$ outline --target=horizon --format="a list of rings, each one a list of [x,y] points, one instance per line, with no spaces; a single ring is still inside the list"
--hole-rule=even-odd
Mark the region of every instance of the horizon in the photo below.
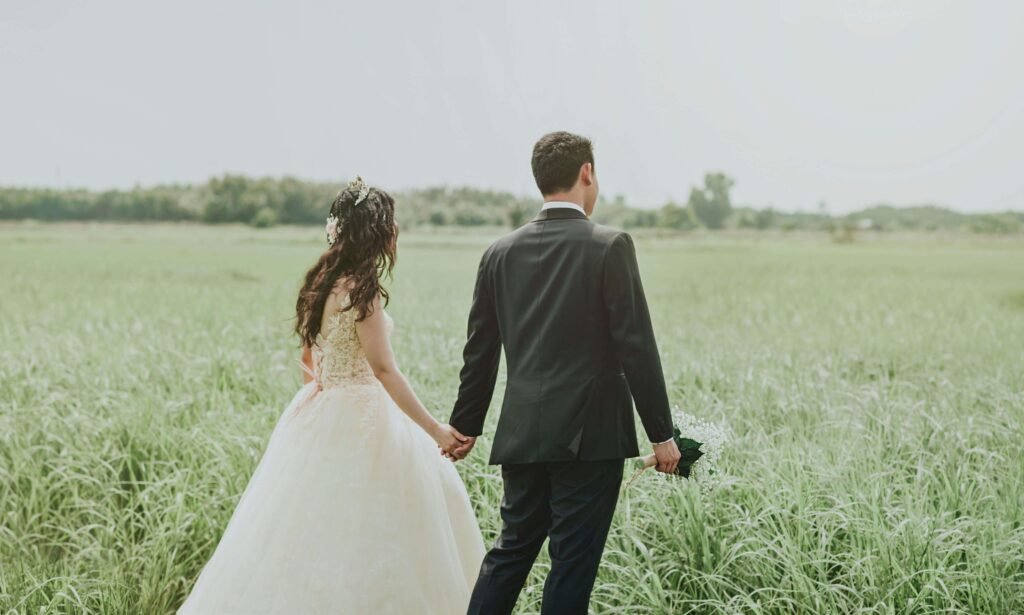
[[[436,186],[466,187],[537,197],[528,165],[531,145],[543,133],[562,128],[593,138],[602,192],[610,200],[620,193],[632,207],[651,209],[670,201],[682,203],[707,172],[724,172],[737,182],[732,195],[737,206],[816,214],[822,201],[833,216],[884,204],[902,208],[933,205],[961,213],[1024,211],[1024,180],[1015,169],[1017,144],[1024,139],[1024,41],[1013,32],[1024,15],[1024,4],[979,10],[966,2],[909,0],[894,3],[796,0],[724,6],[682,5],[660,0],[627,7],[609,1],[480,5],[443,0],[428,6],[274,2],[255,6],[235,1],[211,6],[193,0],[169,6],[142,6],[123,0],[39,5],[21,0],[0,6],[0,67],[11,92],[0,120],[6,147],[0,150],[0,186],[100,190],[202,183],[225,173],[338,184],[356,174],[396,192]]]
[[[940,203],[901,203],[883,202],[871,203],[845,211],[823,211],[819,208],[797,209],[790,209],[773,206],[761,206],[740,202],[732,202],[733,210],[760,210],[771,209],[783,214],[824,215],[834,217],[841,217],[863,213],[869,210],[887,207],[901,210],[931,208],[949,211],[963,215],[991,215],[1024,212],[1024,209],[1002,209],[963,211]],[[276,180],[291,179],[314,184],[336,184],[342,187],[349,178],[336,181],[311,179],[292,175],[269,175],[253,176],[234,173],[227,173],[207,178],[199,182],[163,183],[101,189],[94,189],[86,186],[0,185],[0,189],[30,190],[83,191],[98,193],[109,191],[127,192],[137,188],[142,190],[166,187],[181,187],[196,188],[210,181],[227,175],[244,177],[251,180]],[[484,192],[505,193],[516,199],[536,200],[538,207],[544,203],[543,198],[536,192],[532,195],[526,195],[498,188],[466,185],[436,184],[434,185],[412,186],[393,191],[397,194],[438,189],[455,190],[466,189]],[[658,204],[634,204],[627,198],[625,204],[628,208],[651,211],[658,210],[671,202],[680,206],[687,206],[686,200],[668,201]],[[611,205],[617,195],[608,195],[602,192],[599,196],[605,206]],[[325,195],[325,202],[330,200],[329,195]]]

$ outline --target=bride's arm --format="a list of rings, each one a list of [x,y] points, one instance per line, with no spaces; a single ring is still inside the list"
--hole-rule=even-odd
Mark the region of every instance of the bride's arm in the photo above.
[[[374,301],[372,313],[362,320],[356,323],[356,329],[360,344],[376,377],[399,408],[434,439],[441,448],[447,451],[464,442],[465,438],[449,425],[439,423],[426,409],[415,394],[406,378],[396,364],[387,333],[387,326],[379,298]]]

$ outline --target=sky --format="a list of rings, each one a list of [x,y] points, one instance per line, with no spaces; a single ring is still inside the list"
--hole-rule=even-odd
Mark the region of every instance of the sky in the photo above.
[[[570,0],[353,2],[325,1],[0,1],[0,185],[111,188],[179,182],[196,183],[227,172],[341,182],[357,174],[391,191],[449,183],[536,195],[529,162],[532,145],[546,131],[569,130],[592,138],[602,192],[644,207],[684,201],[706,172],[723,171],[735,180],[734,204],[841,213],[884,202],[899,205],[933,203],[964,211],[1024,210],[1024,35],[1024,3],[878,0]]]

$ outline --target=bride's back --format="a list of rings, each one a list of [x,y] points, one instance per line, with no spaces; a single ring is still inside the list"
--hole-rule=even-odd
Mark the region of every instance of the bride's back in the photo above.
[[[371,367],[360,344],[356,325],[357,309],[349,309],[347,280],[339,280],[334,291],[330,294],[324,307],[319,334],[311,350],[313,355],[315,372],[324,388],[360,384],[374,384],[376,380]]]

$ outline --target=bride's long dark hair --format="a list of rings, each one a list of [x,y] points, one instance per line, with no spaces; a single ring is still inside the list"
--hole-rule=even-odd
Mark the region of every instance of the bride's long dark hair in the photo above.
[[[324,308],[328,297],[341,277],[347,276],[350,289],[344,310],[356,310],[357,320],[362,320],[372,313],[374,299],[379,295],[383,304],[387,305],[389,294],[381,284],[381,278],[391,276],[395,261],[398,231],[394,214],[394,199],[385,191],[371,187],[365,197],[357,203],[359,196],[359,185],[350,184],[337,195],[330,208],[330,215],[337,219],[337,238],[307,273],[296,303],[296,320],[295,331],[305,346],[313,346],[320,331]]]

